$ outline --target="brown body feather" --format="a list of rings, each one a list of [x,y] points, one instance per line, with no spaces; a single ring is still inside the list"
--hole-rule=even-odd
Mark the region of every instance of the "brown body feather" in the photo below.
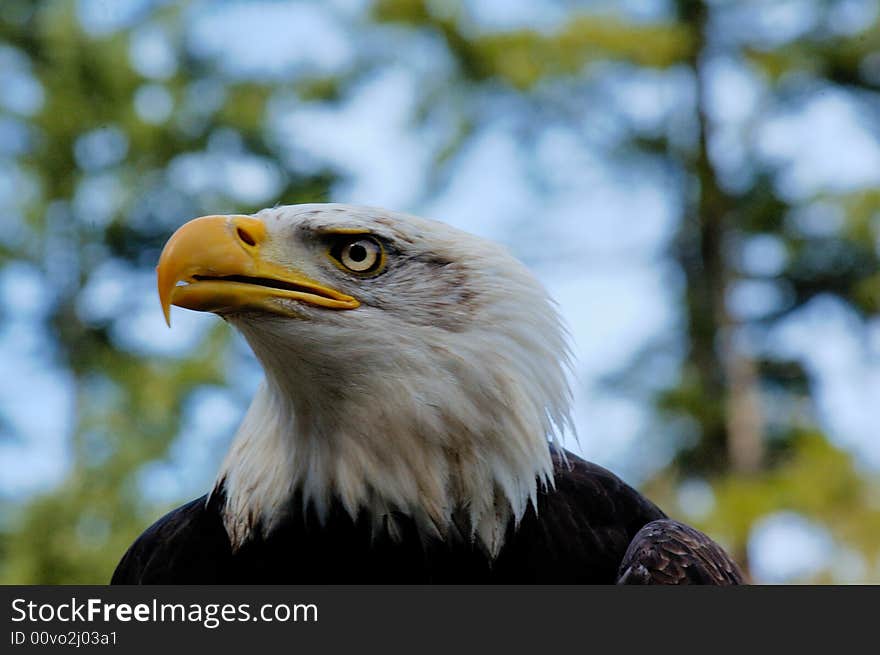
[[[562,583],[613,584],[622,575],[622,583],[672,583],[733,584],[743,581],[736,566],[714,542],[700,532],[666,518],[660,509],[609,471],[569,454],[567,462],[554,456],[556,487],[539,492],[537,511],[530,506],[518,526],[510,525],[502,549],[493,560],[484,547],[459,533],[450,532],[442,538],[426,537],[407,517],[395,517],[399,535],[395,538],[375,529],[373,518],[364,516],[354,520],[338,505],[320,524],[313,512],[299,512],[299,498],[292,499],[290,514],[266,537],[256,536],[234,553],[221,520],[222,497],[200,498],[164,516],[134,543],[118,566],[112,580],[113,584],[212,583],[465,583]]]

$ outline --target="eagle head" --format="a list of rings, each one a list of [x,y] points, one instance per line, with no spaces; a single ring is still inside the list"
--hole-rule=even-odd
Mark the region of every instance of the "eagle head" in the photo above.
[[[184,224],[165,245],[157,269],[159,295],[167,321],[171,305],[218,314],[243,334],[262,366],[266,376],[238,430],[217,479],[224,493],[224,522],[234,548],[240,546],[258,530],[266,534],[287,514],[296,496],[322,517],[338,502],[354,519],[365,512],[375,524],[394,533],[394,515],[410,515],[423,530],[441,537],[464,524],[469,535],[496,555],[510,521],[518,522],[542,486],[553,484],[550,443],[570,426],[566,336],[552,302],[536,278],[501,246],[435,221],[379,209],[338,204],[277,206],[251,215],[205,216]]]

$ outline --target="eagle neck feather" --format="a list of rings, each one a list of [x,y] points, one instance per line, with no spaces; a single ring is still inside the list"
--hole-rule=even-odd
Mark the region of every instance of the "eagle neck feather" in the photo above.
[[[335,376],[309,375],[309,360],[300,353],[284,353],[261,334],[259,339],[248,338],[268,374],[239,428],[217,479],[226,499],[222,517],[234,549],[244,544],[257,529],[266,537],[290,511],[296,495],[323,520],[332,503],[339,503],[353,519],[365,511],[376,528],[395,533],[394,512],[410,516],[425,534],[445,538],[455,530],[454,517],[465,517],[471,536],[494,558],[502,547],[511,519],[517,524],[530,504],[535,505],[539,488],[554,484],[549,442],[568,419],[564,402],[568,392],[564,374],[536,376],[516,364],[516,358],[496,357],[491,365],[481,360],[480,338],[472,339],[473,352],[435,362],[391,362],[392,368],[406,367],[408,376],[371,376],[369,394],[363,391],[364,382],[352,384],[349,392],[326,383]],[[404,343],[399,351],[412,358],[412,350]],[[286,365],[267,359],[285,357]]]

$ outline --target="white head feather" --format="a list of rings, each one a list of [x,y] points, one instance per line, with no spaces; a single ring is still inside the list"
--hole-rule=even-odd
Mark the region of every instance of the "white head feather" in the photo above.
[[[443,536],[452,525],[453,514],[467,518],[471,535],[496,555],[511,517],[517,522],[536,497],[538,486],[554,483],[549,443],[570,426],[565,335],[551,299],[531,273],[502,247],[438,222],[372,208],[330,204],[283,206],[257,213],[268,228],[275,262],[292,264],[313,278],[361,300],[356,310],[336,311],[294,303],[299,318],[250,313],[225,316],[244,334],[267,375],[243,421],[219,474],[226,496],[224,521],[235,548],[247,540],[257,525],[266,534],[283,518],[296,491],[323,516],[331,502],[338,501],[353,517],[366,511],[378,525],[386,525],[391,511],[410,515],[422,529]],[[340,270],[319,247],[313,234],[328,229],[365,229],[391,245],[386,272],[364,280]]]

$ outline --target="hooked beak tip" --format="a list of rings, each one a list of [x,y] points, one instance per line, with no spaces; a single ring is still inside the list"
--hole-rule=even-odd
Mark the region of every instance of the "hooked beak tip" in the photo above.
[[[156,269],[157,274],[159,281],[158,288],[160,300],[160,303],[166,325],[170,328],[170,304],[171,306],[170,298],[172,289],[168,288],[167,283],[163,285],[163,272],[160,265]]]

